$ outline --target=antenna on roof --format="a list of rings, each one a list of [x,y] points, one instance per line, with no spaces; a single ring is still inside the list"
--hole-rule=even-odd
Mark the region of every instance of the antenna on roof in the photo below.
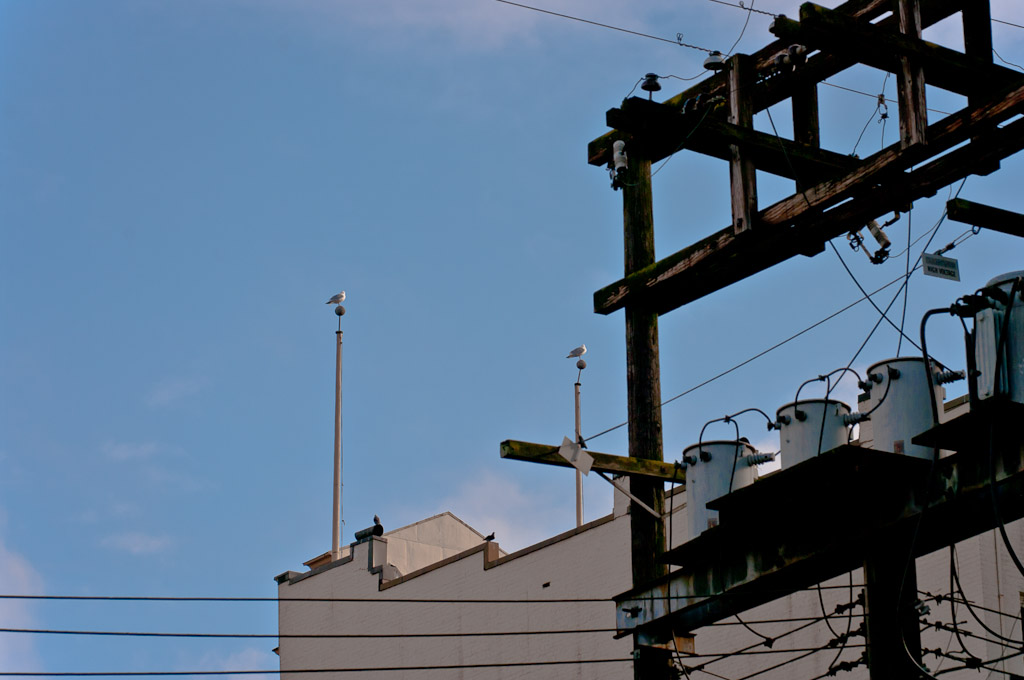
[[[342,291],[330,299],[326,304],[336,304],[335,313],[338,318],[338,329],[336,333],[336,386],[334,456],[334,490],[332,528],[332,538],[331,561],[340,560],[340,536],[343,532],[344,523],[342,507],[343,493],[342,417],[342,355],[343,333],[341,329],[341,318],[345,313],[345,308],[340,304],[345,300],[346,294]]]

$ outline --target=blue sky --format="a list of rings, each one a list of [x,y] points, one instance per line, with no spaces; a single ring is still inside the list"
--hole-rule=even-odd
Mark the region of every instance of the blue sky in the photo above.
[[[556,443],[573,428],[571,348],[585,341],[589,366],[583,376],[585,436],[625,420],[624,319],[592,313],[592,293],[622,275],[621,197],[586,159],[586,142],[605,132],[604,117],[647,71],[689,77],[701,73],[701,52],[489,1],[169,0],[0,0],[0,559],[1,591],[55,594],[274,596],[273,578],[330,547],[335,317],[323,301],[345,288],[345,540],[379,514],[389,529],[449,509],[513,550],[573,526],[572,472],[498,459],[498,442],[507,438]],[[811,259],[800,257],[661,318],[663,398],[673,396],[804,328],[860,296],[831,250]],[[754,405],[773,413],[805,379],[845,365],[878,317],[865,303],[733,374],[664,407],[666,458],[677,457],[710,419]],[[162,670],[272,668],[271,642],[0,637],[0,667],[16,670]],[[2,602],[0,620],[12,626],[274,633],[277,613],[272,605],[118,605]],[[730,223],[725,164],[683,152],[654,178],[658,256],[669,254]],[[746,11],[709,2],[552,0],[547,9],[726,52],[740,34]],[[921,314],[1024,264],[1020,241],[986,230],[957,247],[963,282],[912,277],[906,319],[915,336]],[[823,143],[847,154],[866,123],[861,156],[896,140],[896,105],[883,133],[872,97],[821,87]],[[1024,212],[1019,157],[993,176],[969,178],[961,197]],[[839,239],[835,243],[863,285],[873,290],[904,272],[902,257],[875,267]],[[961,368],[962,342],[953,321],[936,319],[928,339],[939,359]],[[995,49],[1009,62],[1024,63],[1024,28],[994,24]],[[913,205],[911,239],[937,224],[948,192]],[[854,367],[896,355],[896,332],[881,327]],[[869,93],[881,91],[882,73],[856,68],[829,81]],[[753,14],[736,51],[752,52],[770,40],[767,16]],[[588,520],[610,511],[611,494],[602,481],[590,478],[586,487]],[[763,176],[759,189],[762,206],[792,193],[791,184]],[[1009,0],[996,0],[993,17],[1024,25],[1024,9]],[[595,450],[625,454],[624,428],[591,442]],[[925,37],[958,47],[955,20],[936,27]],[[907,246],[908,215],[888,229],[897,253]],[[796,1],[759,0],[756,8],[797,16]],[[963,100],[929,90],[929,106],[954,112]],[[931,250],[963,234],[964,225],[945,222]],[[753,442],[773,446],[761,422],[740,423]],[[783,105],[772,114],[785,135],[789,113]],[[686,86],[667,78],[662,97]]]

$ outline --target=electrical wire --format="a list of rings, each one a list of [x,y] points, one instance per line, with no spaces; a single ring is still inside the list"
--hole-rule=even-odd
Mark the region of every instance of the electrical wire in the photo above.
[[[750,651],[762,646],[764,643],[762,641],[747,646],[728,654],[724,654],[716,658],[709,661],[705,661],[696,666],[690,667],[690,670],[699,670],[703,671],[705,667],[713,663],[716,663],[728,658],[735,654]],[[822,621],[821,617],[803,624],[795,628],[785,632],[775,637],[775,640],[779,640],[806,629]]]
[[[1005,59],[993,48],[993,52],[999,60],[1008,65],[1016,68],[1019,70],[1024,71],[1024,67],[1017,64],[1009,61]]]
[[[828,82],[827,80],[822,80],[820,83],[831,87],[860,95],[870,97],[877,100],[877,95],[873,95],[867,92]],[[944,115],[953,115],[949,112],[931,108],[927,108],[926,111],[937,113]],[[895,100],[887,98],[884,100],[889,103],[899,103]]]
[[[708,0],[711,2],[747,11],[777,18],[779,15],[774,13],[753,8],[753,2],[749,8],[744,6],[742,3],[737,4],[726,2],[723,0]]]
[[[827,648],[820,648],[805,652],[796,657],[746,675],[736,680],[748,680],[752,678],[777,669],[805,658],[825,650]]]
[[[959,624],[967,622],[958,622],[954,621],[950,623],[938,620],[932,621],[923,620],[922,623],[927,627],[933,628],[940,631],[948,631],[959,632],[960,635],[1005,648],[1016,649],[1021,647],[1020,641],[1005,641],[999,640],[976,633],[966,629],[960,631]],[[964,649],[966,655],[982,660],[968,650]]]
[[[761,625],[783,623],[791,623],[809,621],[813,621],[817,622],[822,621],[824,617],[820,616],[814,616],[812,617],[798,617],[767,619],[751,620],[746,621],[748,624]],[[738,622],[726,621],[719,621],[707,625],[710,626],[738,626],[743,624]],[[831,614],[830,618],[862,618],[863,615],[851,614]],[[844,588],[848,588],[847,584],[839,587]],[[859,587],[863,587],[862,583]]]
[[[207,676],[272,674],[284,673],[293,674],[387,672],[414,671],[452,670],[546,666],[556,666],[632,662],[633,658],[587,659],[519,662],[450,664],[446,665],[420,666],[364,667],[311,669],[232,670],[150,671],[73,671],[51,672],[0,671],[0,677],[146,677],[157,676],[161,677],[194,675]]]
[[[997,522],[997,526],[1008,554],[1019,573],[1024,577],[1024,566],[1013,547],[999,512],[996,491],[996,474],[994,433],[995,423],[994,419],[990,419],[988,430],[989,466],[989,485],[993,514]],[[994,380],[998,381],[1003,362],[1009,328],[1015,305],[1015,299],[1024,288],[1024,277],[1017,277],[1010,288],[1009,297],[1004,315],[1002,331],[997,344],[996,357],[994,369]]]
[[[389,603],[412,604],[539,604],[591,603],[613,603],[613,598],[563,598],[541,599],[483,599],[403,598],[299,597],[202,597],[180,596],[103,596],[4,594],[0,594],[0,600],[40,600],[73,601],[166,602],[183,602],[280,603],[318,602],[333,603]]]
[[[614,604],[614,598],[605,598],[491,599],[396,598],[308,597],[283,598],[269,597],[168,596],[132,596],[0,594],[0,600],[20,600],[86,602],[95,601],[118,602],[169,602],[184,603],[207,602],[240,603],[304,603],[311,602],[336,603],[460,604],[527,604],[531,605],[544,604]],[[675,600],[696,599],[706,599],[712,597],[733,597],[728,592],[712,596],[706,595],[673,595],[655,599]],[[787,589],[764,589],[759,592],[788,594],[795,591]]]
[[[952,631],[962,651],[975,659],[981,660],[967,648],[957,624],[956,605],[952,596],[949,600],[950,610],[950,614],[952,625]],[[950,546],[949,574],[950,592],[953,593],[954,575],[956,571],[955,554],[955,547],[952,543]]]
[[[956,587],[956,591],[960,593],[962,600],[960,601],[979,625],[986,631],[997,638],[1016,645],[1016,641],[1006,637],[989,627],[975,611],[978,606],[972,604],[966,596],[960,581],[957,566],[958,560],[955,545],[950,545],[950,554],[951,589],[949,599],[951,604],[956,600],[952,596],[954,583]],[[953,622],[956,620],[954,615]]]
[[[838,316],[859,304],[870,297],[879,293],[904,279],[902,275],[870,293],[852,302],[842,308],[783,340],[753,355],[745,360],[662,402],[659,406],[664,406],[693,392],[731,373],[777,349]],[[628,425],[626,421],[590,436],[584,438],[587,442]],[[916,265],[915,270],[920,266]]]
[[[906,335],[901,327],[896,325],[892,320],[888,318],[887,313],[900,294],[907,289],[910,276],[909,272],[903,278],[904,282],[897,294],[889,305],[884,311],[872,300],[868,298],[872,305],[882,318],[878,321],[885,321],[895,330],[899,333],[900,338],[906,338],[909,343],[919,350],[921,349],[915,342]],[[833,242],[829,241],[829,245],[839,260],[846,272],[859,290],[866,295],[866,292],[835,246]]]
[[[703,114],[696,124],[690,131],[676,149],[666,158],[662,162],[651,174],[652,179],[664,168],[674,155],[683,149],[690,138],[698,129],[707,117],[713,106],[710,102],[706,107]]]
[[[283,633],[261,634],[162,632],[85,630],[8,628],[0,628],[0,633],[45,635],[124,637],[244,639],[387,639],[402,638],[488,637],[579,634],[616,633],[617,628],[603,628],[563,630],[517,631],[432,633],[347,633],[287,634]]]
[[[769,649],[760,650],[756,649],[744,651],[736,651],[724,653],[705,653],[701,654],[685,652],[679,652],[682,658],[687,659],[698,659],[706,657],[723,657],[764,655],[793,653],[804,652],[814,652],[823,651],[829,647],[816,647],[812,648]],[[848,648],[861,648],[867,646],[863,644],[848,645]]]
[[[507,0],[494,0],[497,2],[514,6],[550,15],[568,19],[592,25],[622,32],[634,35],[677,45],[709,53],[713,50],[685,43],[680,40],[672,40],[611,25],[601,23],[577,17],[552,11]]]
[[[726,53],[727,56],[731,56],[734,50],[744,35],[750,20],[755,0],[750,0],[750,8],[747,12],[745,20],[739,35]]]
[[[903,330],[905,325],[907,305],[909,294],[909,285],[904,287],[903,303],[897,350],[896,356],[899,357],[900,355],[904,334]],[[907,236],[909,244],[912,228],[912,208],[907,214]],[[909,282],[910,274],[910,250],[908,247],[906,255],[906,264],[905,277]]]
[[[880,104],[876,103],[875,109],[874,109],[865,123],[860,133],[850,154],[850,156],[856,156],[856,151],[869,125],[874,118],[875,114],[877,114],[880,108]]]
[[[1024,654],[1024,649],[993,659],[982,661],[979,665],[991,671],[1007,675],[1013,678],[1020,677],[1015,674],[1002,670],[988,667],[992,664],[998,663],[1015,658]],[[954,667],[937,671],[935,675],[940,675],[961,670],[970,669],[977,670],[977,668],[969,665]],[[930,675],[927,677],[934,677]]]
[[[998,23],[1007,25],[1022,29],[1024,29],[1024,26],[1014,23],[1003,20],[992,18],[991,21],[995,23]]]
[[[1016,622],[1022,622],[1021,617],[996,609],[983,606],[964,597],[961,591],[961,598],[957,600],[957,604],[970,604],[973,609],[993,613],[1010,619]],[[934,595],[926,591],[919,591],[919,593],[926,595],[928,599],[940,602],[945,599],[952,597],[952,595]]]

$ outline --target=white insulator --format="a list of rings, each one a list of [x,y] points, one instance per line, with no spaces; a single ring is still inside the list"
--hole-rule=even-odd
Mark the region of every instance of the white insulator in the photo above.
[[[935,382],[940,385],[949,383],[964,379],[966,376],[966,371],[962,370],[958,371],[948,370],[939,372],[935,376]]]
[[[868,414],[863,412],[852,413],[843,415],[842,420],[845,425],[850,426],[861,422],[869,418]]]
[[[890,240],[875,220],[870,220],[866,226],[879,245],[883,249],[887,249],[892,245]]]
[[[624,171],[628,168],[627,161],[627,156],[625,152],[625,142],[621,140],[613,142],[613,164],[616,172]]]
[[[759,452],[754,454],[748,455],[744,459],[748,466],[752,467],[761,464],[774,461],[777,456],[777,452]]]

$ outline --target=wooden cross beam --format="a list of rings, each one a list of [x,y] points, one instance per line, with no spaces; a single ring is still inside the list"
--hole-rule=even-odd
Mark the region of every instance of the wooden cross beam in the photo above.
[[[807,250],[815,243],[819,244],[917,198],[932,195],[945,184],[969,175],[973,168],[1013,155],[1023,147],[1021,119],[998,129],[996,125],[1024,111],[1024,83],[1009,91],[994,95],[978,106],[970,106],[928,127],[928,146],[904,149],[897,143],[869,157],[844,176],[823,182],[760,211],[756,245],[750,242],[751,234],[741,243],[730,226],[593,294],[596,313],[610,314],[633,300],[640,300],[661,315]],[[909,173],[905,170],[974,137],[979,139]],[[828,209],[849,198],[841,207]]]
[[[790,72],[776,72],[774,60],[776,56],[786,51],[793,41],[789,39],[778,39],[750,55],[755,73],[772,76],[756,83],[752,97],[755,113],[788,99],[799,89],[805,92],[807,88],[853,66],[857,61],[844,54],[822,53],[811,56],[800,69]],[[682,109],[685,102],[702,96],[705,101],[717,96],[725,97],[729,90],[726,73],[719,73],[666,100],[663,104],[674,109]],[[892,9],[891,0],[851,0],[832,11],[864,23],[876,19]],[[921,22],[923,29],[933,25],[980,0],[932,0],[921,7]],[[622,131],[617,130],[605,134],[588,144],[588,163],[599,166],[606,165],[612,160],[612,142],[623,137]],[[893,15],[872,25],[889,33],[898,32],[898,21]],[[660,158],[650,158],[656,163]],[[720,115],[713,113],[710,118]],[[808,141],[797,137],[802,142]]]
[[[588,454],[594,458],[591,470],[613,474],[641,477],[657,481],[684,484],[686,478],[685,467],[662,461],[627,457],[595,452],[587,450]],[[557,452],[560,447],[512,440],[505,440],[500,445],[501,458],[565,467],[573,466]]]
[[[801,5],[799,22],[783,17],[776,18],[770,30],[774,35],[792,41],[798,41],[810,47],[826,49],[831,53],[840,54],[850,60],[899,75],[901,69],[900,58],[907,57],[914,59],[925,72],[928,84],[964,95],[979,95],[1007,85],[1020,78],[1020,72],[994,64],[977,56],[965,54],[921,39],[912,35],[906,35],[878,26],[853,19],[835,10],[830,10],[812,3]]]
[[[756,165],[757,169],[794,180],[801,176],[821,178],[840,176],[851,170],[861,162],[851,156],[820,149],[808,144],[778,138],[769,134],[723,121],[714,116],[714,111],[695,111],[684,114],[672,107],[637,97],[624,100],[621,107],[609,110],[606,115],[608,125],[630,134],[630,147],[656,162],[684,148],[727,161],[731,160],[731,147],[737,147]]]
[[[951,220],[1019,237],[1024,237],[1024,215],[1014,212],[962,199],[957,198],[947,202],[947,216]]]

